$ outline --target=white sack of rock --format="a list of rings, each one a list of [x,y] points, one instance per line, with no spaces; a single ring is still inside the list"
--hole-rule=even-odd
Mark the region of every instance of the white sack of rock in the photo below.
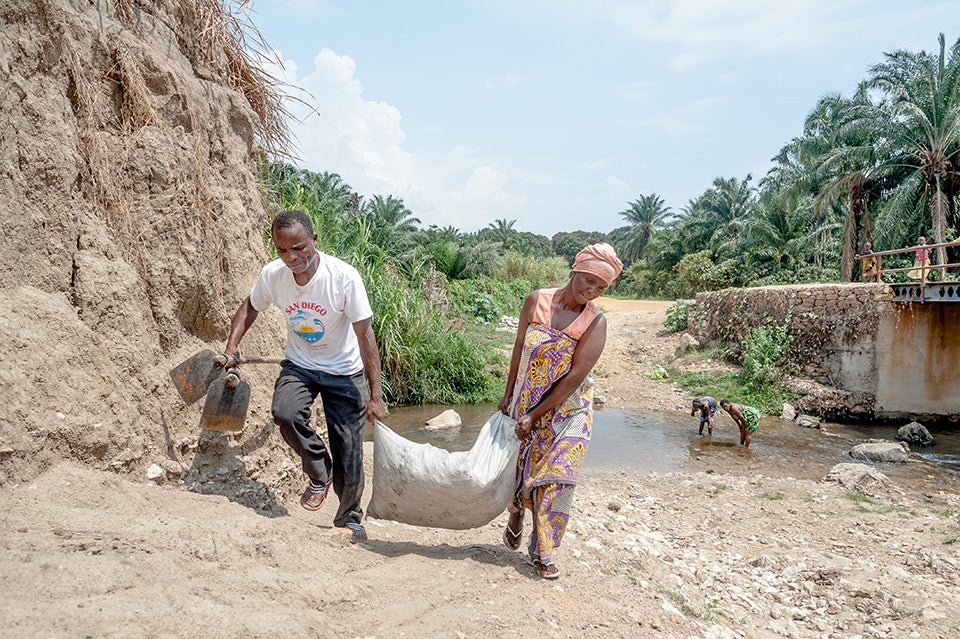
[[[379,421],[375,423],[373,493],[366,512],[369,517],[391,520],[413,525],[452,529],[469,529],[485,525],[501,514],[513,499],[516,487],[516,468],[520,442],[514,432],[515,422],[497,410],[484,425],[470,451],[451,452],[429,444],[418,444],[404,438]]]

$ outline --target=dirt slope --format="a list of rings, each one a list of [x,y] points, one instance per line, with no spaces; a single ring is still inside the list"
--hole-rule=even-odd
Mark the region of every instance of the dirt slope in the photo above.
[[[223,340],[232,314],[266,256],[260,235],[265,216],[254,171],[261,118],[241,92],[230,86],[227,51],[215,41],[218,23],[207,3],[178,0],[121,0],[106,3],[89,0],[5,0],[0,6],[0,194],[0,397],[0,449],[8,451],[0,464],[0,484],[27,479],[63,458],[98,468],[141,473],[152,451],[165,447],[165,431],[175,440],[191,435],[196,415],[181,404],[166,377],[169,369],[209,341]],[[279,350],[280,336],[268,327],[252,336],[249,349]]]

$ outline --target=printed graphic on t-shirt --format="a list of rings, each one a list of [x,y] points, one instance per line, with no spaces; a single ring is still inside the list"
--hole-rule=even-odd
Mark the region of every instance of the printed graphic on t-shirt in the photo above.
[[[290,315],[288,320],[289,324],[294,332],[310,344],[315,344],[321,340],[325,333],[325,328],[323,323],[319,316],[314,312],[302,308],[294,311]]]

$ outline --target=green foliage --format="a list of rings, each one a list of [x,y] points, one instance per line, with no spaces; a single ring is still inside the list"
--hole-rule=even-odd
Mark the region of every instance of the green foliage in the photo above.
[[[715,496],[728,488],[727,484],[721,483],[714,483],[706,489],[706,493],[711,496]]]
[[[535,288],[525,279],[516,279],[508,281],[485,277],[450,282],[449,293],[452,308],[456,308],[464,319],[489,323],[496,322],[504,315],[518,316],[526,295]]]
[[[650,379],[658,381],[670,378],[669,377],[669,373],[664,367],[659,364],[654,364],[650,375]]]
[[[674,299],[681,297],[676,275],[672,271],[649,268],[642,261],[633,264],[625,268],[617,282],[617,294],[639,299]]]
[[[709,395],[718,399],[726,398],[733,402],[754,406],[766,414],[780,414],[783,403],[795,400],[797,395],[783,389],[775,384],[757,385],[744,374],[721,371],[698,371],[682,372],[670,369],[669,373],[671,378],[691,394],[696,396]]]
[[[625,263],[633,262],[641,257],[655,230],[663,226],[671,211],[664,199],[655,193],[651,193],[629,203],[627,209],[619,213],[630,225],[627,230],[626,237],[615,245],[619,255]]]
[[[676,302],[665,310],[666,318],[663,325],[669,332],[679,332],[687,329],[688,323],[688,305],[681,302]]]
[[[490,363],[497,360],[496,350],[464,331],[452,330],[440,312],[429,307],[418,289],[396,275],[390,268],[382,267],[365,274],[372,305],[375,309],[374,326],[381,355],[385,393],[390,403],[411,404],[428,403],[449,404],[472,403],[495,400],[503,391]]]
[[[505,282],[516,282],[520,281],[529,287],[527,291],[542,288],[563,286],[569,278],[570,271],[563,259],[558,257],[542,258],[529,257],[515,252],[507,251],[491,270],[492,278]]]
[[[496,299],[492,294],[481,291],[474,290],[461,307],[475,319],[481,322],[486,322],[490,323],[498,321],[500,317],[504,314],[504,308]]]
[[[499,264],[498,244],[490,242],[480,242],[467,246],[454,241],[424,241],[422,237],[418,254],[422,260],[432,262],[436,270],[444,274],[448,280],[464,279],[486,275]]]
[[[392,196],[375,195],[368,203],[363,203],[356,215],[363,215],[370,231],[369,241],[382,249],[387,253],[395,257],[399,257],[412,245],[419,221],[404,204],[402,199]]]
[[[743,343],[744,352],[743,359],[743,370],[749,380],[756,385],[768,385],[773,383],[782,376],[782,372],[788,361],[787,356],[794,337],[789,334],[786,323],[782,325],[768,325],[756,327],[751,330],[749,336]]]
[[[592,231],[579,231],[556,233],[551,239],[552,248],[555,254],[565,259],[567,264],[567,268],[571,267],[577,253],[585,247],[591,244],[599,242],[608,241],[607,236],[603,233]]]
[[[805,265],[795,269],[774,270],[767,275],[748,281],[745,286],[755,287],[796,284],[811,282],[829,283],[840,281],[840,273],[835,262],[830,266],[819,267],[812,265]]]
[[[732,286],[736,281],[738,272],[743,266],[736,260],[730,259],[717,264],[711,259],[710,251],[705,250],[683,256],[675,268],[678,275],[680,292],[685,297],[692,297],[697,292],[723,289]]]

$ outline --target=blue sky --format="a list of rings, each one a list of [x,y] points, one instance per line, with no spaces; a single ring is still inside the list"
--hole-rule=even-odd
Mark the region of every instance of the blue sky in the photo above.
[[[609,231],[625,223],[620,213],[639,196],[657,192],[676,213],[718,177],[763,178],[779,148],[802,131],[803,119],[822,95],[839,92],[849,96],[870,67],[894,49],[935,51],[940,31],[951,45],[960,34],[960,1],[816,0],[660,0],[396,2],[301,0],[252,0],[250,17],[282,63],[267,67],[300,101],[289,101],[300,167],[337,173],[361,195],[398,195],[424,226],[453,226],[469,233],[500,219],[515,220],[514,229],[550,236],[563,230]]]

